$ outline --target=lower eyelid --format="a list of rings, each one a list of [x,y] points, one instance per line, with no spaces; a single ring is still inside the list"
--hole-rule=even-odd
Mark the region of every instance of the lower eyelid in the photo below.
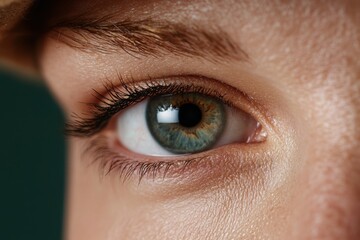
[[[102,174],[113,176],[118,179],[136,184],[154,184],[158,183],[165,186],[171,186],[174,184],[197,185],[196,181],[214,181],[216,184],[215,178],[223,177],[228,178],[230,173],[241,178],[246,174],[253,174],[257,175],[271,164],[265,151],[266,143],[254,143],[251,148],[245,144],[234,144],[225,146],[212,150],[192,155],[182,155],[170,160],[165,157],[149,157],[145,158],[129,151],[119,145],[115,146],[111,146],[112,139],[108,136],[100,135],[91,139],[87,144],[89,146],[84,153],[84,157],[90,157],[99,168]]]
[[[264,170],[271,164],[271,160],[267,159],[266,151],[263,149],[267,142],[251,143],[251,147],[244,143],[237,143],[219,147],[216,149],[192,155],[182,155],[171,159],[165,158],[142,156],[129,151],[117,141],[114,135],[114,121],[110,121],[107,127],[86,141],[88,141],[84,156],[91,159],[100,169],[102,173],[126,181],[140,185],[157,184],[164,187],[198,186],[202,184],[218,184],[222,181],[216,181],[216,179],[233,177],[236,178],[249,178],[248,183],[255,182],[250,175],[259,177],[264,174]],[[231,101],[231,105],[239,108],[243,110],[260,122],[265,128],[269,125],[266,120],[266,116],[255,101],[237,90],[229,86],[226,92],[228,102]],[[210,84],[207,80],[201,79],[197,79],[196,86],[202,87]],[[213,84],[212,88],[222,90],[222,83],[216,83],[216,80],[212,80]]]

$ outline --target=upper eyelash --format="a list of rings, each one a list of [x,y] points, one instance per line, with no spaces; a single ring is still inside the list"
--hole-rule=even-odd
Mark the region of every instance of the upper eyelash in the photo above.
[[[178,158],[171,161],[166,160],[154,161],[146,160],[142,161],[130,158],[123,154],[114,151],[108,146],[106,136],[102,135],[92,136],[104,129],[113,116],[130,106],[135,104],[147,98],[162,94],[180,94],[188,92],[195,92],[215,97],[230,107],[236,107],[226,94],[234,90],[226,87],[221,89],[221,93],[215,88],[210,88],[206,87],[209,81],[219,84],[217,80],[195,75],[177,76],[155,79],[149,78],[142,82],[138,82],[131,79],[123,79],[120,75],[118,78],[120,84],[116,85],[110,81],[104,82],[104,93],[94,90],[93,96],[97,101],[93,103],[88,103],[89,109],[87,113],[81,116],[77,115],[73,115],[74,119],[66,124],[66,134],[81,137],[91,137],[82,153],[91,156],[92,162],[99,164],[100,175],[105,176],[113,172],[117,172],[117,174],[124,182],[136,174],[139,185],[143,178],[151,178],[155,179],[158,176],[165,178],[169,175],[182,173],[189,169],[196,169],[196,164],[211,163],[211,159],[210,154],[196,154]],[[238,94],[247,102],[252,102],[252,99],[242,91],[235,89]],[[192,79],[197,79],[200,81],[186,81],[185,78]]]
[[[225,95],[220,93],[215,90],[211,90],[191,83],[185,83],[167,82],[163,80],[156,80],[149,78],[149,80],[142,84],[136,83],[131,79],[125,81],[120,75],[118,78],[120,84],[116,86],[110,81],[104,82],[105,95],[94,89],[93,96],[97,99],[97,103],[88,103],[90,109],[88,113],[81,115],[73,113],[71,120],[65,124],[65,133],[70,136],[83,137],[88,137],[94,135],[104,129],[109,121],[114,115],[132,105],[140,102],[146,98],[162,94],[179,94],[187,92],[195,92],[216,97],[223,101],[226,104],[230,105],[232,104],[225,99]]]

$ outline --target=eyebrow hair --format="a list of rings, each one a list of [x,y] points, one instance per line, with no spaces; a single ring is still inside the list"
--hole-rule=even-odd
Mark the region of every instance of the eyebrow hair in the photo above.
[[[156,21],[151,19],[135,20],[126,20],[114,21],[105,17],[97,19],[75,19],[60,22],[52,26],[53,37],[62,42],[72,47],[88,52],[115,53],[121,50],[135,57],[144,56],[151,56],[158,57],[169,53],[177,56],[196,57],[210,59],[215,61],[235,59],[235,60],[248,61],[250,56],[236,43],[230,38],[228,34],[219,28],[209,26],[206,30],[198,26],[194,25],[189,26],[184,24],[165,21]]]

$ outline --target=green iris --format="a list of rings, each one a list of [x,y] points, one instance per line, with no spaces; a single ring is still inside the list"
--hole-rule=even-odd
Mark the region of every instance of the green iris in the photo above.
[[[217,141],[224,129],[226,121],[225,109],[223,103],[216,99],[206,95],[195,93],[187,93],[183,94],[155,96],[149,100],[146,110],[146,118],[148,127],[153,137],[159,144],[170,152],[180,154],[200,152],[211,148]]]

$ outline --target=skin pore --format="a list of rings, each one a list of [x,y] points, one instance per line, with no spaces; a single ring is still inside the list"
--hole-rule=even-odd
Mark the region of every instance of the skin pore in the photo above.
[[[165,82],[177,81],[183,84],[193,82],[204,88],[226,92],[227,100],[250,115],[260,123],[267,136],[265,141],[253,144],[228,144],[197,155],[209,160],[190,165],[183,171],[175,171],[163,176],[145,176],[140,183],[134,174],[124,181],[119,177],[120,172],[102,173],[91,151],[85,151],[98,138],[114,138],[116,114],[109,120],[109,124],[94,136],[69,138],[69,167],[66,224],[66,240],[123,239],[360,239],[360,130],[358,126],[360,119],[360,28],[360,3],[356,1],[294,1],[211,0],[197,1],[66,1],[54,7],[52,21],[55,27],[46,34],[40,44],[39,62],[46,81],[71,121],[74,115],[91,115],[90,103],[98,102],[94,90],[106,96],[108,89],[103,84],[109,82],[113,85],[142,83],[153,79]],[[119,35],[108,40],[120,38],[127,33],[122,42],[107,45],[105,35],[98,32],[101,27],[108,26]],[[158,161],[159,158],[139,155],[111,146],[117,151],[139,161]],[[188,45],[169,35],[173,29],[193,37]],[[218,46],[197,36],[196,33],[219,41]],[[141,46],[134,39],[136,29],[140,32],[139,39],[147,39]],[[85,22],[93,24],[90,32],[85,29]],[[220,45],[226,54],[220,55],[216,50]],[[150,36],[148,40],[144,34],[144,28]],[[185,160],[192,155],[180,156]],[[144,52],[146,44],[151,50]],[[195,50],[186,52],[187,46]],[[170,156],[165,161],[173,161]]]

